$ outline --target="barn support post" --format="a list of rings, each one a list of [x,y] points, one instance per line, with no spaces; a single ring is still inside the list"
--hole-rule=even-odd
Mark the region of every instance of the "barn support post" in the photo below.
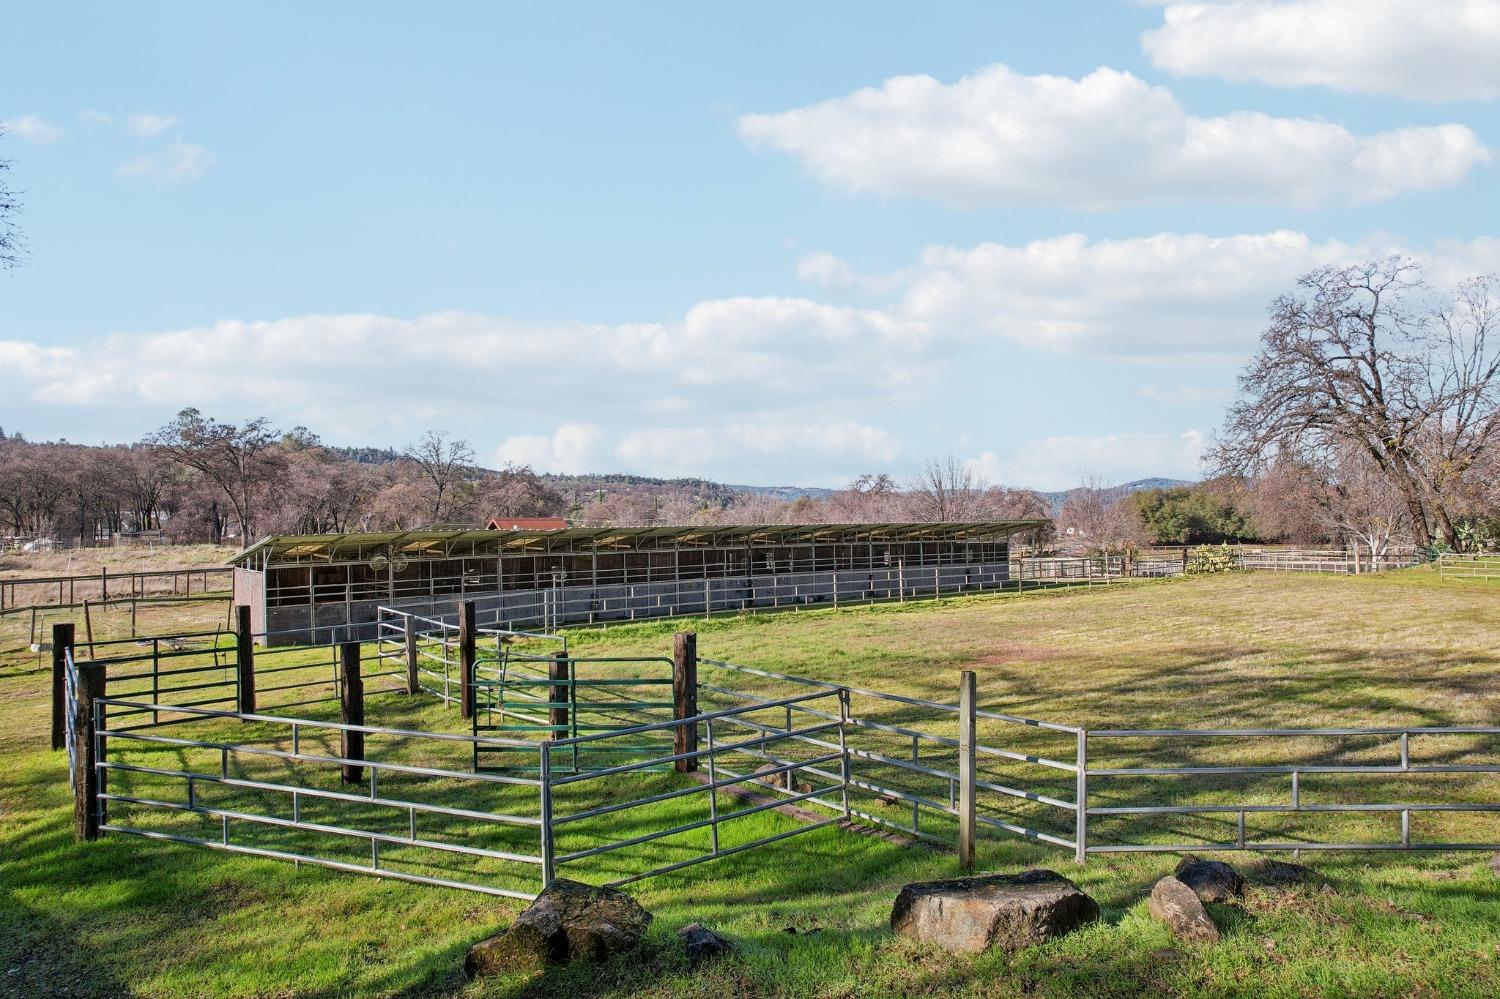
[[[345,725],[363,726],[365,721],[362,678],[360,668],[360,642],[346,641],[340,644],[340,722]],[[365,732],[345,729],[341,731],[340,755],[346,760],[363,760],[365,756]],[[342,783],[357,784],[361,782],[364,768],[354,763],[345,763],[340,766]]]
[[[975,800],[976,724],[977,683],[975,671],[961,671],[959,707],[959,833],[958,852],[960,869],[965,872],[973,869],[975,860],[976,804]]]
[[[51,749],[58,750],[65,748],[65,701],[66,665],[67,657],[72,654],[74,642],[74,624],[70,622],[54,623],[52,628]]]
[[[253,635],[251,629],[251,608],[247,605],[239,605],[235,609],[236,664],[237,686],[237,710],[243,714],[253,714],[256,710],[255,668]]]
[[[460,714],[462,719],[467,720],[474,716],[474,677],[476,657],[476,631],[475,606],[473,601],[462,601],[459,606],[459,647],[461,676],[460,677]]]
[[[695,632],[677,632],[674,636],[673,671],[673,718],[679,721],[697,716],[697,653]],[[674,727],[674,755],[691,754],[697,751],[697,728],[695,723]],[[698,770],[698,759],[694,756],[675,761],[675,770],[681,774]]]
[[[100,748],[96,733],[104,710],[95,700],[105,697],[105,677],[103,664],[90,663],[77,664],[77,686],[73,716],[74,787],[74,831],[76,840],[81,842],[98,840],[102,806],[98,799],[101,778],[97,766]]]

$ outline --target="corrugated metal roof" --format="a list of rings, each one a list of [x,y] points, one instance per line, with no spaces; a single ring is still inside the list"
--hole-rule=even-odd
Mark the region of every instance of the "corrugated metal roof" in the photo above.
[[[1038,519],[1032,520],[781,525],[707,525],[630,528],[568,528],[560,530],[422,530],[387,532],[353,532],[340,534],[268,536],[236,554],[228,561],[242,565],[253,555],[285,556],[295,558],[330,557],[341,549],[387,545],[407,551],[429,550],[464,542],[492,542],[496,550],[534,547],[541,543],[592,542],[595,548],[632,547],[640,540],[677,541],[683,544],[744,541],[767,543],[804,543],[835,535],[859,534],[867,540],[916,541],[939,536],[957,541],[969,537],[1003,537],[1049,523]]]

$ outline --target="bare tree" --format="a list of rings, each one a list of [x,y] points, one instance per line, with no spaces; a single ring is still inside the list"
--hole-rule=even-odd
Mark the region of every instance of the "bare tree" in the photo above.
[[[907,500],[914,519],[927,521],[948,522],[983,519],[987,484],[969,465],[950,455],[944,458],[928,458],[917,478],[909,486]]]
[[[265,418],[256,418],[245,423],[242,427],[205,418],[196,408],[185,408],[174,420],[151,437],[150,442],[173,460],[198,472],[216,485],[228,502],[239,528],[241,540],[248,542],[253,539],[256,525],[257,501],[274,476],[277,455],[273,450],[279,437]]]
[[[1345,445],[1363,450],[1400,496],[1414,536],[1424,546],[1436,534],[1451,545],[1456,538],[1451,503],[1454,490],[1500,434],[1496,395],[1500,374],[1500,338],[1494,335],[1499,310],[1495,278],[1467,282],[1449,301],[1438,300],[1422,282],[1417,264],[1403,258],[1343,267],[1324,267],[1302,276],[1295,291],[1276,300],[1259,351],[1240,378],[1240,392],[1210,459],[1225,473],[1257,472],[1278,457],[1319,465],[1332,465],[1336,451]]]
[[[856,523],[897,519],[893,507],[898,497],[898,488],[891,476],[885,473],[867,473],[859,476],[846,487],[833,493],[826,502],[831,519],[841,522]]]
[[[1338,453],[1335,464],[1320,481],[1317,508],[1332,535],[1351,544],[1357,552],[1361,543],[1375,559],[1384,556],[1393,540],[1406,535],[1408,523],[1403,497],[1387,477],[1358,449],[1346,447]]]
[[[25,252],[23,235],[14,220],[21,207],[18,196],[3,183],[3,175],[10,171],[11,161],[0,159],[0,270],[14,268],[20,264]],[[3,137],[4,130],[0,128],[0,137]]]
[[[1073,547],[1087,551],[1114,552],[1140,543],[1142,532],[1139,517],[1125,500],[1129,494],[1116,487],[1106,486],[1102,479],[1093,473],[1086,473],[1080,486],[1070,491],[1058,517],[1058,533],[1072,542]]]
[[[476,498],[476,508],[485,517],[524,517],[563,516],[567,510],[567,500],[528,466],[508,465],[505,469],[484,481]]]
[[[417,464],[422,474],[432,486],[430,520],[438,521],[456,505],[453,501],[455,492],[460,492],[473,473],[474,453],[468,442],[462,439],[449,440],[445,431],[428,430],[420,440],[404,449],[405,456]]]

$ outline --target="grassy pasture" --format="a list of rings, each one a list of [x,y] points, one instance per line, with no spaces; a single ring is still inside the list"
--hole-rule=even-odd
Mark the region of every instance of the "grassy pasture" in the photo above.
[[[1179,946],[1145,914],[1144,895],[1175,856],[1107,856],[1076,868],[1068,851],[985,832],[978,852],[984,870],[1047,865],[1075,879],[1105,907],[1101,924],[1021,955],[962,958],[912,947],[884,929],[899,884],[954,874],[953,854],[831,828],[636,884],[631,890],[658,916],[645,954],[525,980],[465,983],[459,969],[466,945],[508,922],[519,903],[118,836],[74,846],[63,756],[45,750],[46,680],[31,654],[0,652],[0,994],[620,996],[817,995],[1490,995],[1500,991],[1500,887],[1483,854],[1303,854],[1330,884],[1252,891],[1244,906],[1215,908],[1226,939],[1212,947]],[[978,669],[982,708],[1102,728],[1495,724],[1500,717],[1500,593],[1492,583],[1441,581],[1427,569],[1374,577],[1246,575],[1053,592],[574,631],[574,648],[583,653],[660,655],[681,626],[698,630],[700,655],[951,703],[960,669]],[[1090,748],[1091,763],[1391,761],[1391,743],[1306,739],[1273,747],[1244,742],[1173,746],[1140,741]],[[1498,800],[1493,776],[1374,776],[1303,784],[1304,800]],[[707,841],[702,831],[563,867],[560,874],[600,880],[681,858]],[[701,795],[579,826],[566,850],[696,815]],[[705,971],[689,972],[674,949],[676,927],[699,920],[737,939],[742,956]],[[1395,816],[1349,815],[1254,824],[1260,832],[1393,838]],[[454,712],[396,694],[370,700],[372,724],[458,731]],[[1223,838],[1222,823],[1098,820],[1093,836],[1158,843],[1189,835]],[[1186,781],[1174,800],[1201,803],[1249,793],[1257,800],[1286,800],[1285,778],[1256,777],[1243,784]],[[980,741],[1072,761],[1071,736],[986,723]],[[1416,816],[1414,837],[1500,840],[1489,815]],[[1450,737],[1412,740],[1412,761],[1494,762],[1496,745]],[[990,778],[1069,798],[1071,775],[989,763]],[[946,717],[855,698],[855,714],[948,734]],[[985,799],[983,812],[1036,824],[1071,821],[1042,807]],[[762,812],[728,827],[744,840],[793,827],[790,818]],[[281,734],[231,722],[233,738],[277,744]],[[1101,783],[1093,792],[1109,803],[1133,800],[1139,788]],[[704,667],[703,682],[751,689],[752,679]],[[637,794],[678,786],[669,774],[637,778]],[[565,805],[583,809],[605,792],[582,784]],[[763,697],[800,692],[776,681],[753,681]],[[430,787],[443,800],[473,799],[468,788]],[[908,820],[901,810],[866,798],[861,807]],[[945,839],[952,829],[924,816],[924,828]],[[940,750],[922,748],[923,759],[948,766]]]

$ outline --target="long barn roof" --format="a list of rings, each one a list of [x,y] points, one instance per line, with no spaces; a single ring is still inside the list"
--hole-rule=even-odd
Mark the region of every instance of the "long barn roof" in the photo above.
[[[1047,524],[1048,520],[1027,520],[785,525],[717,525],[632,527],[569,528],[554,530],[422,530],[311,535],[283,535],[266,537],[233,556],[229,562],[244,566],[254,555],[274,560],[279,556],[297,560],[331,558],[343,551],[382,547],[416,553],[467,545],[516,552],[557,550],[558,546],[584,550],[635,549],[645,542],[711,547],[749,543],[768,545],[816,542],[908,542],[926,540],[979,540],[1005,537]]]

